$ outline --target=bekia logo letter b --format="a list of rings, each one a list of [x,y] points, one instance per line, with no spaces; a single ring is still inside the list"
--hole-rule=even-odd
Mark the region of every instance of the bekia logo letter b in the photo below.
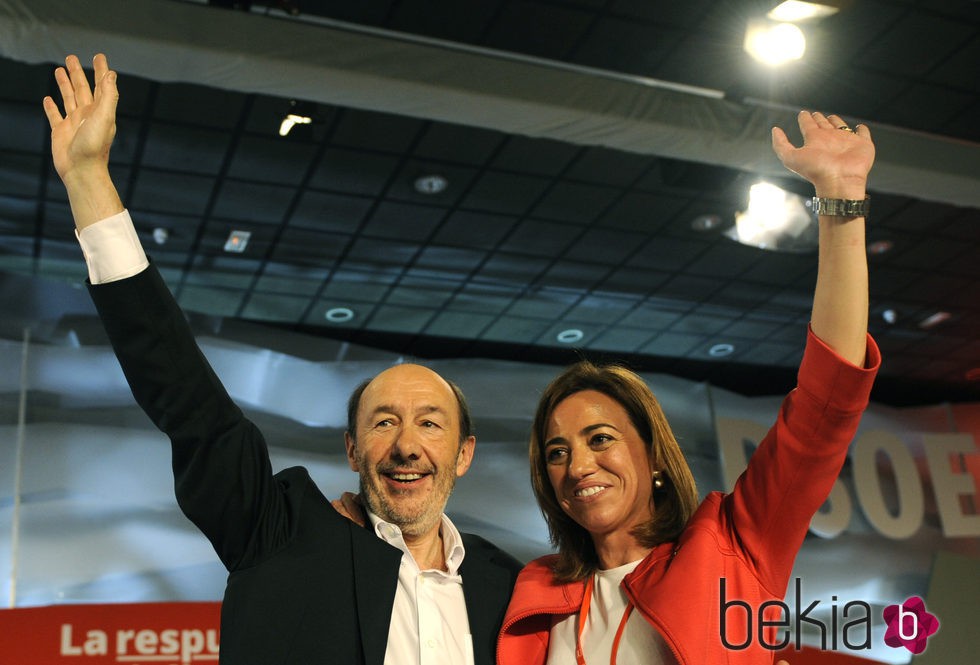
[[[887,645],[894,648],[904,647],[913,654],[920,654],[925,650],[927,639],[939,629],[939,622],[936,616],[928,612],[922,599],[914,595],[900,604],[886,607],[883,612],[883,617],[887,627],[884,640]]]

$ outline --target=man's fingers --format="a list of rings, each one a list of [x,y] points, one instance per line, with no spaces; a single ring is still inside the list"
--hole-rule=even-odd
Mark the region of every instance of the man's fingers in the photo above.
[[[119,96],[116,84],[116,73],[111,70],[107,70],[97,84],[95,102],[95,114],[109,124],[115,123],[115,116],[116,108]]]
[[[72,55],[66,58],[66,64],[74,93],[76,105],[80,106],[90,103],[92,99],[92,95],[86,75],[77,56]]]
[[[95,87],[94,97],[95,107],[95,113],[108,123],[114,123],[114,118],[118,96],[118,91],[116,87],[116,74],[109,67],[105,54],[99,53],[93,59]]]
[[[73,112],[76,107],[74,92],[68,74],[64,68],[58,67],[55,71],[55,79],[59,89],[62,99],[62,103],[66,114]]]
[[[63,120],[56,102],[49,96],[48,96],[43,99],[42,106],[52,131]]]
[[[99,53],[95,55],[93,59],[94,79],[96,86],[97,90],[100,80],[101,82],[109,70],[107,59],[104,54]]]

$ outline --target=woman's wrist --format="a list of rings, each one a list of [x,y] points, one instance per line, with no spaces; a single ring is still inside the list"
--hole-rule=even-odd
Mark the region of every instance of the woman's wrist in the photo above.
[[[814,181],[815,197],[828,198],[860,200],[864,199],[867,194],[866,184],[868,180],[863,176],[858,177],[832,177]]]

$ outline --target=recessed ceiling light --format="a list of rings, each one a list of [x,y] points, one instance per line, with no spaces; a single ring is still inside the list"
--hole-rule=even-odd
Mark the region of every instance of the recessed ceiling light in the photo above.
[[[152,236],[155,243],[159,245],[162,245],[166,243],[169,237],[169,230],[163,227],[157,227],[153,229]]]
[[[894,243],[890,240],[883,240],[874,241],[868,244],[867,250],[870,255],[882,255],[893,249]]]
[[[251,233],[252,232],[240,230],[232,230],[229,235],[224,246],[224,251],[234,253],[240,253],[244,252],[250,239]]]
[[[887,323],[891,325],[896,323],[898,316],[896,310],[892,308],[887,308],[881,312],[882,319]]]
[[[568,344],[577,342],[583,339],[584,335],[583,331],[579,329],[567,329],[558,333],[556,336],[557,342]]]
[[[724,357],[732,354],[735,349],[734,345],[727,343],[718,343],[709,348],[708,355],[712,357]]]
[[[446,190],[448,186],[448,181],[444,176],[437,174],[429,174],[418,177],[414,182],[414,187],[417,192],[427,195],[432,195],[440,193]]]
[[[919,323],[919,327],[922,329],[930,329],[950,319],[952,316],[949,312],[943,311],[937,311],[926,318]]]
[[[722,223],[722,216],[715,214],[703,214],[694,218],[691,223],[691,228],[696,231],[701,232],[706,232],[718,228]]]
[[[344,307],[334,307],[326,311],[324,316],[327,321],[334,323],[338,323],[350,321],[354,318],[355,314],[352,309]]]

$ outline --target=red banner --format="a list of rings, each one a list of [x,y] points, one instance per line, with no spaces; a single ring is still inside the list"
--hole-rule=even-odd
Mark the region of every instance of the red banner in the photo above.
[[[91,604],[66,605],[0,610],[0,665],[100,665],[104,664],[149,665],[187,665],[191,663],[218,661],[220,602],[188,603]]]

